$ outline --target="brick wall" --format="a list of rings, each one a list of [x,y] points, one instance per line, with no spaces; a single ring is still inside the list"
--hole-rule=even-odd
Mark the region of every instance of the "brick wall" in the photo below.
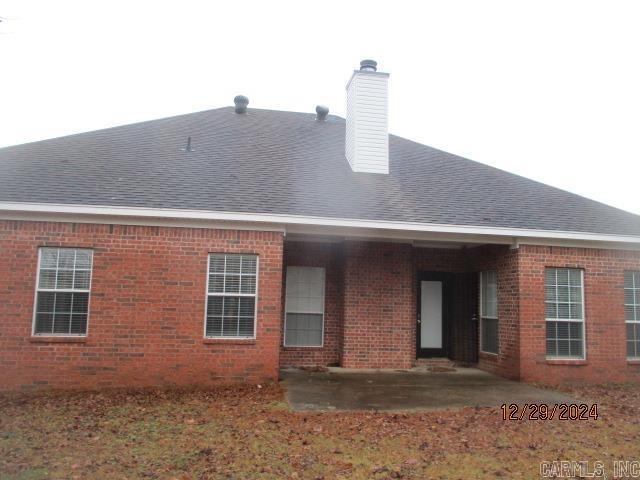
[[[206,385],[216,382],[238,380],[258,382],[277,379],[281,318],[282,233],[181,228],[8,221],[0,221],[0,386],[0,390],[25,389],[41,387],[84,388],[182,384]],[[31,336],[38,250],[42,246],[90,247],[94,252],[94,261],[87,340],[71,342]],[[251,253],[259,255],[260,267],[256,341],[239,342],[203,340],[207,257],[210,252]]]
[[[282,305],[284,306],[284,299],[286,280],[286,266],[300,266],[321,267],[325,268],[325,303],[324,326],[324,341],[322,347],[286,347],[282,346],[280,356],[280,366],[323,366],[339,364],[342,338],[342,268],[341,245],[334,243],[304,242],[285,242],[284,253],[284,270],[282,292],[283,292]],[[283,335],[282,342],[284,342],[284,310],[283,313]]]
[[[416,321],[414,296],[415,282],[413,273],[412,250],[410,245],[388,243],[356,242],[344,242],[344,331],[342,359],[342,366],[349,368],[410,368],[415,360],[415,327]]]
[[[532,246],[521,246],[518,253],[518,280],[520,292],[520,376],[522,380],[549,383],[584,381],[600,383],[609,381],[640,380],[640,364],[626,361],[626,337],[624,307],[624,269],[640,270],[640,252],[593,249]],[[546,361],[544,294],[544,267],[561,267],[580,268],[584,270],[585,323],[586,337],[586,361]]]

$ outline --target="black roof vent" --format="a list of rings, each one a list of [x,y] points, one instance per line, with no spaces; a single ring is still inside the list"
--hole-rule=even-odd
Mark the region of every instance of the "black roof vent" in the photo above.
[[[187,139],[187,142],[185,147],[180,150],[187,152],[191,152],[193,151],[192,144],[192,138],[190,135]]]
[[[247,108],[249,101],[248,97],[247,97],[243,95],[238,95],[234,98],[235,108],[235,112],[239,114],[243,114],[246,113]]]
[[[328,107],[321,105],[317,105],[315,111],[316,109],[316,120],[318,121],[322,121],[326,120],[326,118],[329,112],[329,108]]]
[[[363,71],[377,71],[377,62],[373,60],[369,59],[365,59],[360,62],[360,70]]]

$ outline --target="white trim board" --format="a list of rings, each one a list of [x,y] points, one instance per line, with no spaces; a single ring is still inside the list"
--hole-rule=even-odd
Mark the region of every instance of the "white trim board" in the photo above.
[[[226,212],[157,208],[6,202],[0,202],[0,218],[22,220],[60,221],[90,223],[125,223],[129,224],[185,226],[185,224],[206,228],[245,229],[289,232],[300,234],[316,234],[364,237],[393,238],[411,240],[429,240],[513,244],[516,239],[518,243],[563,245],[566,241],[571,241],[573,246],[640,249],[640,236],[634,236],[578,232],[444,224],[433,224],[293,215],[258,213]]]

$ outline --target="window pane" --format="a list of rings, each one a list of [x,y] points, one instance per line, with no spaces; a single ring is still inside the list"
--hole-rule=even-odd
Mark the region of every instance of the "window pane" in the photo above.
[[[557,348],[558,352],[557,355],[560,356],[570,356],[569,344],[569,340],[565,340],[559,339],[557,341]]]
[[[76,292],[73,293],[72,306],[72,312],[75,314],[88,314],[88,307],[89,293],[80,293]]]
[[[225,280],[225,285],[224,289],[225,293],[239,293],[240,289],[240,275],[226,275]]]
[[[255,294],[256,288],[256,277],[252,276],[245,276],[244,274],[241,278],[241,293]]]
[[[86,333],[87,318],[87,314],[78,314],[74,313],[71,318],[71,324],[70,333],[75,334],[82,334]]]
[[[243,274],[251,274],[255,275],[257,267],[257,256],[242,256],[242,264],[241,266]]]
[[[73,270],[58,270],[57,275],[56,289],[73,289]]]
[[[36,319],[35,332],[36,334],[51,333],[53,332],[53,313],[36,313]]]
[[[224,273],[225,265],[225,255],[210,255],[210,273]]]
[[[635,358],[636,357],[640,357],[640,323],[627,323],[627,356]]]
[[[286,316],[285,345],[290,346],[322,346],[322,332],[323,314],[311,314],[289,313]]]
[[[570,306],[571,311],[570,314],[570,318],[573,319],[578,319],[578,320],[583,318],[582,305],[581,303],[572,303]]]
[[[51,268],[55,269],[57,266],[58,253],[58,249],[44,248],[41,251],[40,268]]]
[[[75,261],[75,250],[66,248],[64,249],[60,249],[58,255],[58,269],[68,269],[73,270]]]
[[[567,269],[556,269],[557,286],[558,285],[568,285],[569,283],[569,270]]]
[[[625,305],[625,317],[626,321],[631,321],[640,320],[640,318],[636,318],[636,310],[633,306],[629,305]]]
[[[237,255],[226,255],[226,268],[225,273],[228,274],[233,273],[240,274],[241,256]]]
[[[87,269],[87,270],[91,269],[92,263],[92,251],[88,250],[76,250],[75,268],[78,269]]]
[[[558,318],[557,304],[553,303],[546,303],[545,306],[545,312],[546,318]]]
[[[239,319],[237,315],[232,316],[223,316],[223,325],[222,336],[234,336],[234,337],[239,335],[238,329],[239,323]]]
[[[253,317],[255,310],[255,297],[240,297],[239,316],[249,317]]]
[[[570,343],[570,350],[569,355],[572,356],[577,357],[581,357],[583,354],[583,342],[580,340],[571,340]]]
[[[482,316],[495,318],[497,315],[497,275],[495,271],[486,271],[481,273],[481,302]]]
[[[239,306],[239,297],[230,297],[226,296],[228,297],[223,297],[223,316],[238,316]]]
[[[55,295],[55,313],[71,313],[72,299],[73,294],[65,292],[56,292]]]
[[[252,337],[254,334],[254,317],[253,316],[249,317],[240,317],[239,322],[239,335],[241,336]]]
[[[75,272],[75,275],[73,289],[89,289],[90,281],[90,270],[81,270]]]
[[[498,322],[496,319],[492,319],[482,318],[482,350],[485,352],[498,353]]]
[[[67,312],[57,313],[57,311],[54,315],[54,322],[53,333],[58,334],[66,334],[70,333],[71,312]]]
[[[54,289],[56,285],[56,278],[57,274],[56,270],[50,270],[40,270],[39,283],[39,288],[46,289]]]
[[[224,275],[212,274],[209,278],[209,293],[222,293],[224,290]]]
[[[218,337],[222,335],[222,316],[208,316],[207,318],[206,331],[206,335],[213,337]]]
[[[224,297],[214,296],[209,296],[207,300],[207,315],[216,316],[222,316],[223,302]]]

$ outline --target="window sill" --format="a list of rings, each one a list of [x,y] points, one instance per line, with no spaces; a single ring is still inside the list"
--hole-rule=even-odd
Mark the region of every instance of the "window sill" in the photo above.
[[[560,365],[577,366],[588,365],[588,361],[585,359],[546,359],[546,364],[551,365]]]
[[[203,338],[203,344],[211,344],[216,345],[214,344],[235,345],[256,345],[256,339],[249,339],[227,338]]]
[[[479,351],[480,355],[485,356],[492,358],[497,358],[499,357],[499,353],[495,353],[491,352]]]
[[[33,343],[87,343],[87,336],[31,336],[29,341]]]
[[[640,365],[640,358],[628,358],[627,360],[627,364],[634,365]]]
[[[319,350],[324,350],[324,346],[288,346],[284,345],[281,347],[285,350],[297,350],[312,351],[316,350],[321,351]]]

